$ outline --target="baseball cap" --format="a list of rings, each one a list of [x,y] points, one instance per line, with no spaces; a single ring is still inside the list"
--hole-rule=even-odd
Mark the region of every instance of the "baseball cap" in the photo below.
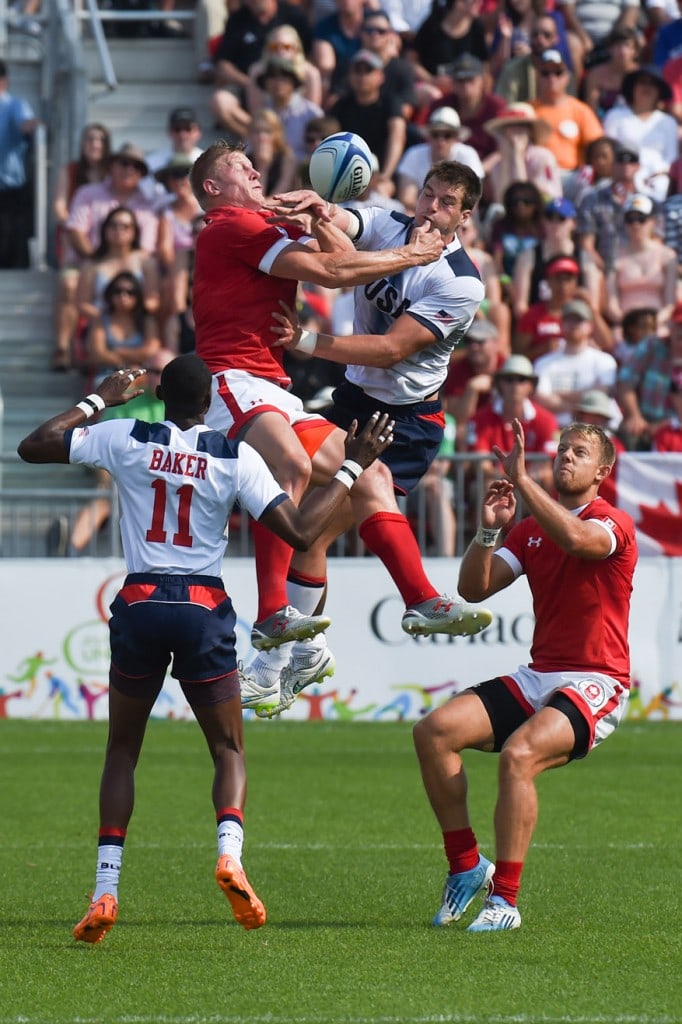
[[[455,80],[462,80],[472,78],[484,74],[484,66],[480,59],[469,53],[463,53],[454,61],[446,65],[445,69],[445,73]]]
[[[376,53],[367,49],[360,49],[353,57],[351,61],[351,66],[361,63],[365,63],[374,69],[384,69],[384,64],[380,56]]]
[[[589,306],[585,301],[579,299],[575,299],[566,303],[562,309],[562,317],[574,316],[586,321],[593,321],[593,313]]]
[[[646,217],[652,216],[654,205],[652,199],[645,195],[636,193],[627,197],[623,205],[623,213],[636,212],[641,214]]]
[[[472,323],[464,338],[464,342],[473,341],[484,341],[490,339],[498,339],[498,331],[492,322],[483,318],[476,318]]]
[[[570,256],[560,255],[548,260],[545,266],[545,276],[562,273],[569,273],[578,276],[580,271],[578,262]]]
[[[595,389],[589,389],[582,394],[581,398],[574,408],[576,413],[583,412],[602,416],[607,419],[612,419],[613,411],[611,399],[602,391]]]
[[[440,126],[448,128],[456,132],[462,139],[467,138],[471,134],[469,129],[462,126],[460,118],[458,114],[454,108],[447,106],[442,106],[433,111],[428,120],[428,128],[433,127]]]
[[[614,158],[616,161],[627,162],[639,162],[640,158],[638,152],[634,149],[624,145],[616,147]]]
[[[181,124],[197,124],[197,118],[196,111],[190,107],[177,107],[170,112],[168,122],[170,127],[174,127]]]
[[[546,205],[544,211],[545,215],[550,215],[557,214],[565,219],[576,217],[576,209],[573,203],[565,197],[561,197],[550,200]]]
[[[495,372],[495,377],[502,377],[511,375],[524,377],[537,383],[538,378],[534,371],[533,365],[527,357],[520,354],[516,354],[508,357],[501,367]]]
[[[542,64],[558,64],[565,66],[564,58],[559,50],[554,48],[543,51],[540,59]]]

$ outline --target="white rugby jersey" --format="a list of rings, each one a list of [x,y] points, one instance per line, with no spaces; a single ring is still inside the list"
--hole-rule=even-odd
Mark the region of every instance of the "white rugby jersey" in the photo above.
[[[355,288],[354,334],[385,334],[393,322],[406,313],[430,329],[434,336],[434,343],[389,368],[348,365],[346,378],[373,397],[390,404],[402,404],[420,402],[440,388],[447,375],[451,353],[469,328],[484,296],[484,288],[477,269],[456,236],[435,262],[423,267],[415,267]],[[399,212],[374,208],[353,210],[361,224],[361,232],[354,245],[360,250],[376,250],[402,246],[408,241],[415,219]]]
[[[128,571],[182,575],[197,574],[220,576],[227,543],[227,523],[236,499],[256,519],[287,497],[272,475],[259,453],[244,442],[229,442],[223,435],[199,424],[183,432],[170,421],[152,424],[132,419],[119,419],[76,428],[65,435],[70,462],[107,469],[117,483],[121,510],[121,537]]]

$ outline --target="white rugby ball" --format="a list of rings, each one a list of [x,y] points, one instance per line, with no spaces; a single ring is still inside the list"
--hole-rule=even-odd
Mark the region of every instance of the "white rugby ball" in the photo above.
[[[349,132],[340,132],[327,137],[316,147],[311,156],[309,166],[309,176],[313,189],[326,200],[333,202],[345,202],[356,198],[363,193],[369,184],[372,171],[372,155],[367,143],[359,135]]]

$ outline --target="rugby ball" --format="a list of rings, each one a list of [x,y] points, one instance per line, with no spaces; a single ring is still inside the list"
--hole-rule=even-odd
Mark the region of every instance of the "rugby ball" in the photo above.
[[[316,147],[311,156],[309,166],[309,176],[313,189],[326,200],[333,202],[345,202],[356,198],[363,193],[369,184],[372,172],[372,155],[367,143],[359,135],[349,132],[341,132],[328,136]]]

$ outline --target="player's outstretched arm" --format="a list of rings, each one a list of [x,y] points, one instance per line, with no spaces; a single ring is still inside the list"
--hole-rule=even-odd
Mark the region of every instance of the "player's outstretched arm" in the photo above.
[[[331,523],[341,505],[348,500],[349,493],[360,474],[374,462],[392,443],[394,423],[387,415],[375,412],[361,432],[357,434],[358,421],[353,421],[345,439],[345,460],[333,479],[324,487],[315,487],[306,496],[298,508],[290,498],[264,513],[260,521],[294,548],[301,551],[307,550]]]
[[[134,382],[147,372],[143,369],[121,369],[104,380],[97,390],[69,409],[46,421],[39,426],[20,442],[17,451],[23,460],[30,463],[68,463],[69,456],[64,444],[64,436],[67,431],[82,424],[104,408],[120,405],[143,393],[143,388],[133,387]]]
[[[515,575],[503,559],[493,557],[500,531],[512,523],[516,512],[516,500],[512,483],[504,478],[490,482],[481,504],[480,523],[477,533],[464,554],[460,567],[458,591],[466,601],[480,602],[512,583]]]

